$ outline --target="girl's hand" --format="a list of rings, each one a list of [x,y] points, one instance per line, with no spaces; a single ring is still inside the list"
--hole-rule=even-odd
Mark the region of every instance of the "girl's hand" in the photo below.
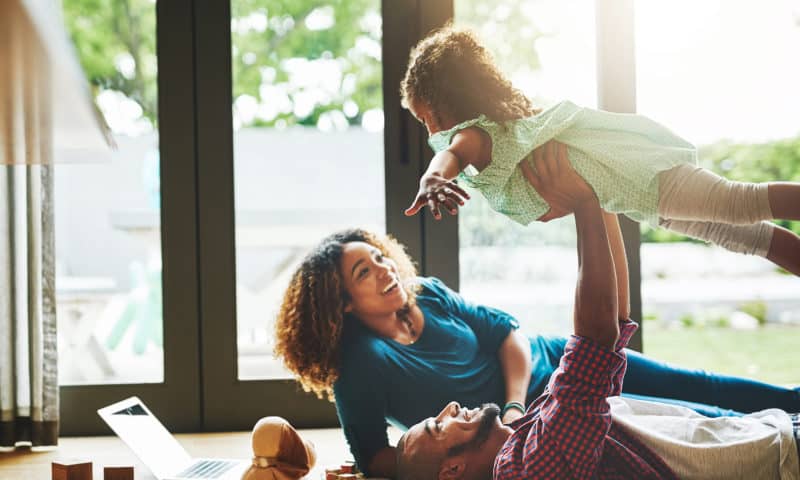
[[[426,173],[420,180],[420,187],[415,199],[411,206],[405,210],[405,216],[413,216],[427,204],[436,220],[441,219],[440,206],[448,210],[450,214],[456,215],[459,206],[463,206],[466,200],[470,198],[469,194],[465,191],[453,181],[449,180],[442,176],[435,173]]]
[[[516,420],[522,417],[524,414],[520,411],[514,408],[512,408],[507,410],[505,414],[502,417],[502,423],[507,425]]]
[[[550,210],[537,220],[545,222],[573,213],[577,207],[587,201],[596,200],[596,196],[593,190],[586,182],[573,168],[567,157],[567,149],[564,144],[554,141],[550,141],[533,151],[534,169],[526,160],[520,163],[524,176],[550,206]]]

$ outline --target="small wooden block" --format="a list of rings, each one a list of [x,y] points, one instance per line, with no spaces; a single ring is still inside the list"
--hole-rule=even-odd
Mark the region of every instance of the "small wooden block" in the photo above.
[[[115,466],[111,467],[107,466],[108,467],[104,467],[104,480],[134,480],[134,466]]]
[[[83,460],[66,460],[64,461],[61,460],[57,461],[53,461],[51,470],[52,474],[52,480],[92,480],[92,462]]]

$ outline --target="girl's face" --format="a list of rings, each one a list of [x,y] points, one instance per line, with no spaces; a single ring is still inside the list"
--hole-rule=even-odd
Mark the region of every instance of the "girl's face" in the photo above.
[[[426,127],[430,136],[440,131],[448,129],[452,126],[443,121],[433,113],[429,106],[421,101],[415,100],[409,105],[409,109],[414,116]]]
[[[396,264],[392,259],[385,257],[379,249],[365,242],[351,242],[344,245],[340,266],[340,273],[345,289],[351,298],[344,310],[353,314],[366,323],[371,319],[393,314],[404,307],[408,300],[408,296],[401,279]]]

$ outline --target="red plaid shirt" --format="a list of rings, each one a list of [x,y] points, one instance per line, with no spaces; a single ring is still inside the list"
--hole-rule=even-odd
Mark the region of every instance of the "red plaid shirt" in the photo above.
[[[559,367],[553,374],[545,391],[528,409],[524,416],[511,424],[515,431],[500,450],[494,465],[494,478],[499,480],[518,479],[677,479],[675,475],[662,460],[627,431],[613,423],[607,397],[620,395],[626,364],[626,356],[624,350],[638,325],[630,320],[620,322],[620,337],[613,352],[589,339],[572,335],[566,346]]]

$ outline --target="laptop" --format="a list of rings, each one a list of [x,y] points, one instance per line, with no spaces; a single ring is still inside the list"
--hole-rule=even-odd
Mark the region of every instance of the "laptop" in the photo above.
[[[251,462],[244,460],[200,458],[192,458],[173,436],[150,411],[138,397],[131,397],[98,410],[99,415],[136,455],[146,467],[150,469],[158,480],[223,479],[240,479],[242,475],[249,467]]]

